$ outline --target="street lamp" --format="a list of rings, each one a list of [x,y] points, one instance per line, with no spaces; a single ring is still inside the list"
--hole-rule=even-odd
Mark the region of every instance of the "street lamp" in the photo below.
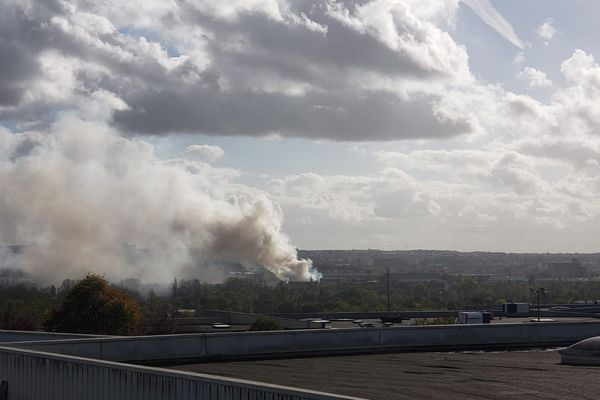
[[[545,294],[549,293],[545,289],[540,287],[541,288],[536,289],[533,287],[529,287],[530,292],[533,294],[537,294],[537,306],[538,322],[540,322],[540,294]]]

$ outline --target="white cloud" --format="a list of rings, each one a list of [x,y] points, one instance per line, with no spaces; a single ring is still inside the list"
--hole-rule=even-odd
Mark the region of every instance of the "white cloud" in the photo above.
[[[600,193],[600,69],[593,56],[577,49],[560,67],[570,85],[565,88],[555,90],[551,102],[543,103],[529,96],[511,93],[499,87],[479,86],[468,92],[459,90],[446,98],[445,112],[470,113],[484,133],[474,142],[456,140],[447,146],[454,150],[426,149],[431,143],[423,142],[418,145],[423,150],[377,152],[377,158],[381,164],[380,172],[367,175],[342,177],[316,176],[312,178],[325,183],[305,193],[318,193],[322,201],[311,212],[321,231],[334,233],[356,247],[361,243],[343,232],[376,232],[379,242],[389,241],[402,248],[404,239],[416,243],[431,243],[429,247],[438,248],[442,247],[542,251],[553,249],[592,251],[595,245],[589,238],[600,218],[600,209],[596,200]],[[292,194],[288,190],[276,194],[288,216],[307,218],[302,192]],[[349,209],[360,210],[358,218],[344,218],[351,213],[342,214],[329,210],[327,200],[335,195],[336,204],[347,204]],[[289,220],[286,226],[290,233],[309,244],[311,240]],[[526,78],[535,85],[547,84],[545,76],[534,70]],[[389,178],[391,171],[401,172],[403,179],[398,181]],[[361,189],[351,186],[350,181],[362,183]],[[457,235],[462,238],[459,243],[452,238]],[[331,231],[329,225],[339,226]]]
[[[537,70],[531,67],[526,67],[516,75],[521,80],[528,82],[528,86],[530,89],[541,88],[552,86],[552,81],[547,78],[546,74],[542,71]]]
[[[549,43],[553,38],[556,33],[556,31],[553,25],[553,20],[549,17],[545,22],[540,25],[536,30],[537,36],[544,40],[545,40],[545,45],[548,45]]]
[[[514,65],[518,65],[524,63],[526,59],[524,53],[525,52],[520,52],[514,57],[513,62]]]
[[[409,59],[419,68],[445,75],[455,76],[460,79],[471,79],[468,70],[468,63],[464,49],[459,45],[445,32],[441,30],[429,20],[421,18],[414,12],[421,10],[417,7],[413,8],[411,3],[386,1],[374,1],[361,5],[357,5],[352,13],[343,3],[331,2],[328,8],[328,15],[357,31],[371,35],[393,50],[408,55]],[[460,74],[466,75],[462,78]]]
[[[576,49],[570,58],[564,61],[561,65],[561,70],[567,79],[579,86],[590,86],[590,89],[596,89],[600,88],[600,68],[597,64],[593,55],[587,53],[580,49]]]
[[[519,153],[510,152],[502,156],[502,157],[489,171],[491,179],[502,187],[508,188],[519,194],[525,194],[535,192],[545,185],[542,178],[538,174],[532,161]]]
[[[194,144],[186,147],[184,154],[185,158],[194,159],[211,163],[221,159],[224,154],[223,149],[218,146],[202,145]]]
[[[583,240],[579,230],[591,231],[600,213],[600,208],[593,199],[600,193],[600,185],[589,180],[589,173],[566,167],[563,160],[554,159],[551,152],[542,151],[545,157],[522,146],[521,152],[497,147],[485,150],[419,150],[407,152],[395,152],[389,151],[378,153],[382,168],[376,173],[356,176],[344,175],[296,175],[279,178],[271,182],[273,195],[281,204],[286,214],[286,229],[300,241],[319,247],[334,247],[335,240],[342,238],[347,247],[359,246],[366,235],[368,243],[374,244],[371,234],[375,234],[379,243],[391,242],[393,247],[403,247],[403,243],[433,248],[492,249],[507,248],[525,251],[545,251],[549,243],[563,247],[589,245],[590,241]],[[319,231],[318,242],[311,240],[305,222],[310,221],[310,229]],[[565,232],[571,232],[572,237],[564,237]]]

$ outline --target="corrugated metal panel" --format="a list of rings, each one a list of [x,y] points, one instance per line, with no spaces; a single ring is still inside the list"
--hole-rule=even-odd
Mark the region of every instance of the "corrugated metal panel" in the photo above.
[[[154,368],[122,364],[25,350],[4,348],[0,347],[0,381],[8,381],[8,400],[150,400],[154,399],[161,400],[171,399],[176,400],[208,399],[223,400],[328,400],[353,398],[272,385],[263,385],[259,383],[226,378],[198,376],[194,374],[176,372]]]

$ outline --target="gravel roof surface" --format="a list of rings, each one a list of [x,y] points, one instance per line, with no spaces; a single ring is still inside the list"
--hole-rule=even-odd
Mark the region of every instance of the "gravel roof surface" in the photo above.
[[[491,352],[429,353],[405,353],[273,360],[208,363],[167,367],[180,370],[213,374],[373,399],[600,399],[600,367],[585,367],[560,365],[560,356],[556,350],[531,350],[526,351]]]

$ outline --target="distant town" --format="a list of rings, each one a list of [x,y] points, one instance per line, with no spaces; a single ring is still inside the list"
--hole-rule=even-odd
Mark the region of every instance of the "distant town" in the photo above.
[[[390,280],[400,282],[449,282],[457,279],[469,277],[481,284],[499,282],[586,281],[600,280],[600,253],[534,253],[466,252],[443,250],[369,250],[298,250],[298,257],[312,260],[314,266],[322,275],[318,283],[322,285],[339,284],[348,284],[355,285],[376,283],[389,273]],[[35,284],[35,280],[10,262],[22,251],[23,246],[0,246],[0,286],[9,286],[25,284]],[[249,268],[236,264],[221,263],[225,277],[243,279],[257,280],[265,284],[277,285],[278,279],[259,266]],[[136,290],[141,283],[134,278],[123,280],[122,284]],[[160,287],[161,282],[152,282],[149,287]]]
[[[600,278],[600,253],[583,254],[575,253],[556,254],[552,253],[512,253],[490,252],[468,252],[433,250],[388,251],[382,250],[300,250],[299,257],[312,259],[314,264],[323,275],[321,285],[333,282],[358,283],[366,283],[377,279],[389,270],[392,280],[409,282],[450,280],[462,277],[470,277],[481,283],[501,281],[531,282],[549,280],[594,280]]]

